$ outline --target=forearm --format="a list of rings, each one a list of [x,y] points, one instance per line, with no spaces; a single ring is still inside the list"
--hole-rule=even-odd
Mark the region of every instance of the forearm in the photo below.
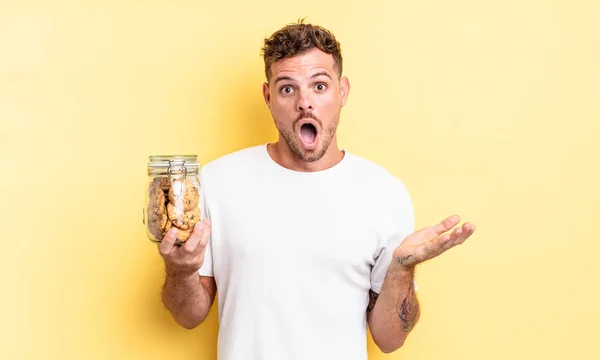
[[[389,268],[385,278],[379,295],[374,305],[370,310],[369,326],[373,339],[382,351],[388,353],[396,350],[402,346],[406,338],[417,322],[420,314],[418,301],[414,289],[414,268],[406,269],[395,260],[393,260]]]
[[[206,318],[211,306],[211,299],[207,290],[203,286],[197,273],[189,276],[174,276],[166,275],[165,282],[162,291],[162,301],[177,323],[186,328],[191,329],[197,326]]]

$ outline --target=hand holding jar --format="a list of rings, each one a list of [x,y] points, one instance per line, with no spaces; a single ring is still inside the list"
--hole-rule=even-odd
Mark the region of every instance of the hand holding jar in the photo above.
[[[144,222],[148,238],[153,242],[158,243],[158,249],[165,262],[167,276],[190,276],[199,270],[203,263],[205,251],[209,240],[211,228],[207,219],[201,221],[200,193],[199,164],[195,155],[164,155],[162,156],[150,156],[148,166],[148,175],[145,198],[144,217]]]
[[[158,247],[160,253],[164,260],[166,272],[167,276],[176,277],[184,277],[193,275],[202,267],[204,260],[204,254],[209,240],[211,228],[209,220],[204,220],[195,225],[191,234],[185,243],[180,246],[176,246],[177,232],[176,228],[171,228],[162,240]]]
[[[146,198],[144,213],[144,222],[149,239],[154,242],[160,243],[171,228],[177,229],[175,245],[180,245],[188,240],[196,224],[201,220],[200,193],[199,164],[194,156],[188,155],[186,156],[151,156],[148,166],[148,174]]]

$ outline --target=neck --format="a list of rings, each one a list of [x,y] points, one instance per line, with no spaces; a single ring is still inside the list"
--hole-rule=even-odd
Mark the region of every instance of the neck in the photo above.
[[[311,162],[305,162],[297,158],[284,140],[280,139],[276,142],[267,145],[267,150],[271,158],[280,165],[291,170],[303,172],[312,172],[326,170],[338,164],[344,158],[344,152],[339,150],[336,139],[334,138],[323,157],[321,159]]]

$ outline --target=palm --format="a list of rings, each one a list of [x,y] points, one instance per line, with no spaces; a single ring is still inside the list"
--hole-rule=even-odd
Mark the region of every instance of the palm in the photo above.
[[[440,255],[447,250],[462,243],[473,234],[475,227],[467,222],[460,227],[456,227],[451,233],[446,233],[459,223],[460,219],[457,215],[447,218],[439,224],[418,230],[406,237],[398,247],[394,250],[394,258],[402,265],[408,267]]]

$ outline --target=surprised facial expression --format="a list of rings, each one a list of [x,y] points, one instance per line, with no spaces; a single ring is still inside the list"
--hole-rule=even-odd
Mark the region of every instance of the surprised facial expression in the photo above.
[[[339,122],[340,112],[346,101],[349,87],[347,78],[339,78],[333,57],[317,49],[313,49],[303,54],[274,63],[271,67],[271,75],[269,83],[263,84],[263,94],[268,105],[276,126],[281,136],[298,159],[307,162],[311,162],[321,159],[326,152],[335,136]]]

